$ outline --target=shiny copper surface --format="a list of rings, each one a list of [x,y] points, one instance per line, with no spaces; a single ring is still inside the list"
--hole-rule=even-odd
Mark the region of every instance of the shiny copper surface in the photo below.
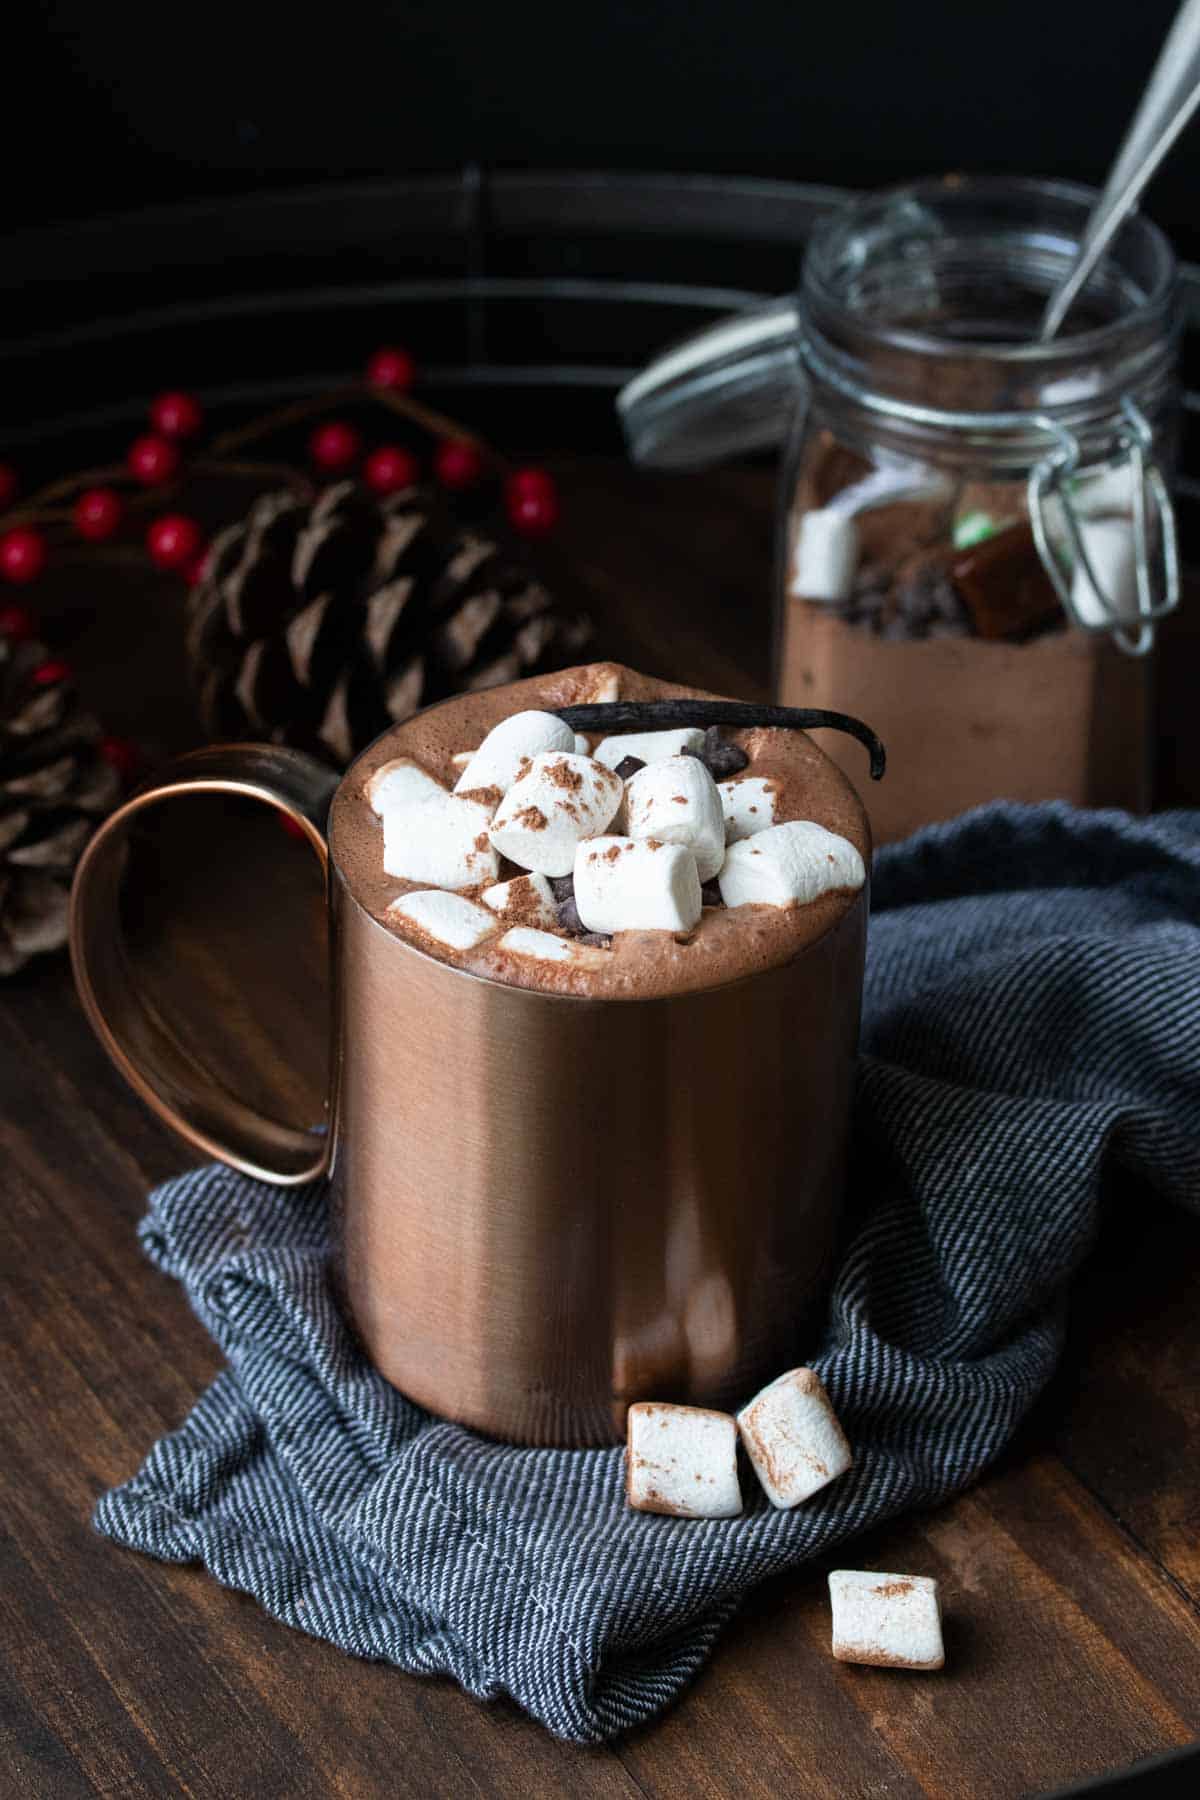
[[[577,1446],[619,1440],[630,1400],[655,1398],[734,1406],[812,1347],[809,1331],[829,1266],[841,1194],[858,1023],[867,903],[865,890],[835,928],[786,965],[721,988],[648,1001],[590,1001],[497,984],[430,958],[374,922],[330,866],[336,1007],[331,1135],[335,1271],[346,1309],[367,1353],[385,1376],[422,1405],[498,1437]],[[130,800],[95,836],[75,878],[71,945],[82,1001],[107,1050],[141,1095],[192,1144],[262,1178],[293,1184],[326,1171],[325,1143],[254,1113],[195,1062],[132,982],[116,920],[127,835],[141,810],[185,793],[226,792],[258,797],[299,819],[319,852],[332,779],[318,764],[290,752],[243,746],[182,759],[161,783]]]
[[[494,1435],[530,1443],[599,1444],[622,1436],[626,1404],[641,1397],[733,1405],[797,1359],[828,1269],[839,1204],[857,1030],[866,908],[864,893],[837,928],[788,965],[720,989],[650,1001],[587,1001],[492,983],[434,961],[387,932],[358,905],[334,870],[333,891],[338,948],[341,1072],[334,1182],[340,1286],[364,1346],[381,1372],[422,1405]]]
[[[313,758],[263,745],[233,745],[201,750],[182,757],[110,815],[92,837],[77,868],[71,896],[70,947],[75,980],[83,1007],[105,1050],[143,1100],[189,1143],[253,1176],[291,1186],[325,1173],[330,1141],[263,1116],[250,1107],[192,1054],[187,1043],[165,1021],[133,970],[119,924],[120,902],[136,904],[136,895],[123,894],[130,834],[149,809],[190,795],[227,794],[257,800],[280,810],[302,828],[325,867],[328,859],[323,827],[337,778]]]

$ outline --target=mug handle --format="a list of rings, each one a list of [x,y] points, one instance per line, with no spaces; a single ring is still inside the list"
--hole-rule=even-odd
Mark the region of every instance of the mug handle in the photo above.
[[[204,1067],[155,1009],[134,977],[120,925],[120,889],[128,858],[128,834],[144,813],[165,801],[188,795],[225,794],[262,801],[296,823],[317,853],[328,882],[327,813],[339,778],[315,759],[301,752],[258,743],[213,746],[181,756],[107,817],[90,840],[76,869],[70,904],[70,947],[74,976],[83,1008],[104,1049],[139,1096],[176,1132],[195,1147],[256,1178],[288,1187],[310,1181],[327,1172],[333,1137],[277,1122],[249,1107]]]

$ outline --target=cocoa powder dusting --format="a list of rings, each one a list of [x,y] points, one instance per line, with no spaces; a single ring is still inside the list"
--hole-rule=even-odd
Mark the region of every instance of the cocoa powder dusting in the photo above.
[[[546,817],[539,807],[535,805],[530,805],[517,812],[514,822],[526,829],[532,831],[538,831],[546,829],[548,824]]]

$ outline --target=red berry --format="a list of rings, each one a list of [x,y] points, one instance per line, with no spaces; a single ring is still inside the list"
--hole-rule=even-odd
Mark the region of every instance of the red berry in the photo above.
[[[395,346],[383,346],[376,350],[368,361],[366,373],[368,384],[373,388],[397,391],[405,391],[412,386],[415,372],[413,359],[405,349]]]
[[[169,514],[153,520],[146,533],[146,547],[152,562],[162,570],[180,569],[190,562],[200,551],[202,540],[201,530],[197,523],[187,515]]]
[[[180,460],[178,448],[171,440],[158,435],[146,434],[136,439],[130,447],[127,456],[127,467],[136,480],[147,486],[159,485],[171,481],[178,469]]]
[[[445,439],[438,445],[434,460],[434,471],[441,485],[454,490],[465,490],[475,485],[481,478],[484,466],[482,453],[475,443],[462,439]]]
[[[74,675],[71,665],[63,659],[51,658],[34,667],[29,678],[34,685],[46,687],[68,681]]]
[[[155,431],[168,439],[185,439],[195,436],[201,428],[203,421],[203,412],[195,396],[183,391],[166,391],[157,396],[150,407],[149,416]]]
[[[19,477],[15,468],[7,462],[0,462],[0,512],[10,506],[18,493],[20,485]]]
[[[114,736],[106,736],[101,738],[97,747],[101,756],[116,772],[124,784],[129,785],[140,771],[143,760],[139,746],[130,739]]]
[[[0,636],[14,643],[24,642],[35,636],[36,626],[32,613],[14,602],[0,606]]]
[[[0,576],[10,582],[20,584],[31,582],[41,574],[46,562],[46,545],[42,533],[32,528],[20,527],[7,532],[0,539]]]
[[[557,523],[560,511],[556,484],[547,472],[537,468],[524,468],[514,472],[506,483],[505,494],[506,511],[513,528],[524,536],[547,535]]]
[[[205,550],[192,557],[183,567],[182,572],[184,580],[189,587],[194,587],[204,578],[207,567],[207,551]]]
[[[345,472],[355,464],[360,454],[361,444],[358,432],[345,421],[331,420],[317,428],[309,438],[309,451],[311,459],[318,468],[328,473]]]
[[[416,457],[406,449],[396,446],[384,446],[372,452],[365,462],[363,473],[367,485],[378,494],[387,495],[413,485],[419,480],[420,469]]]
[[[99,542],[111,538],[119,529],[123,514],[123,503],[117,492],[107,486],[84,490],[76,500],[73,510],[73,521],[77,532],[87,540]]]

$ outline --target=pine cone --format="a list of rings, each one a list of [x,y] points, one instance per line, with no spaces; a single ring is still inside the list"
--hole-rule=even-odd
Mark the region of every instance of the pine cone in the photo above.
[[[452,693],[504,683],[571,662],[590,634],[586,619],[564,615],[530,573],[485,537],[444,518],[428,492],[413,487],[379,502],[351,481],[327,488],[312,504],[290,491],[262,496],[246,518],[214,539],[204,575],[191,593],[187,649],[205,728],[214,737],[263,739],[316,751],[341,766],[389,725]]]
[[[80,709],[72,682],[67,678],[39,686],[31,680],[33,670],[46,663],[46,648],[34,642],[14,642],[0,635],[0,976],[12,974],[37,953],[55,950],[66,941],[69,891],[75,864],[94,827],[118,798],[120,777],[99,751],[100,727]]]

